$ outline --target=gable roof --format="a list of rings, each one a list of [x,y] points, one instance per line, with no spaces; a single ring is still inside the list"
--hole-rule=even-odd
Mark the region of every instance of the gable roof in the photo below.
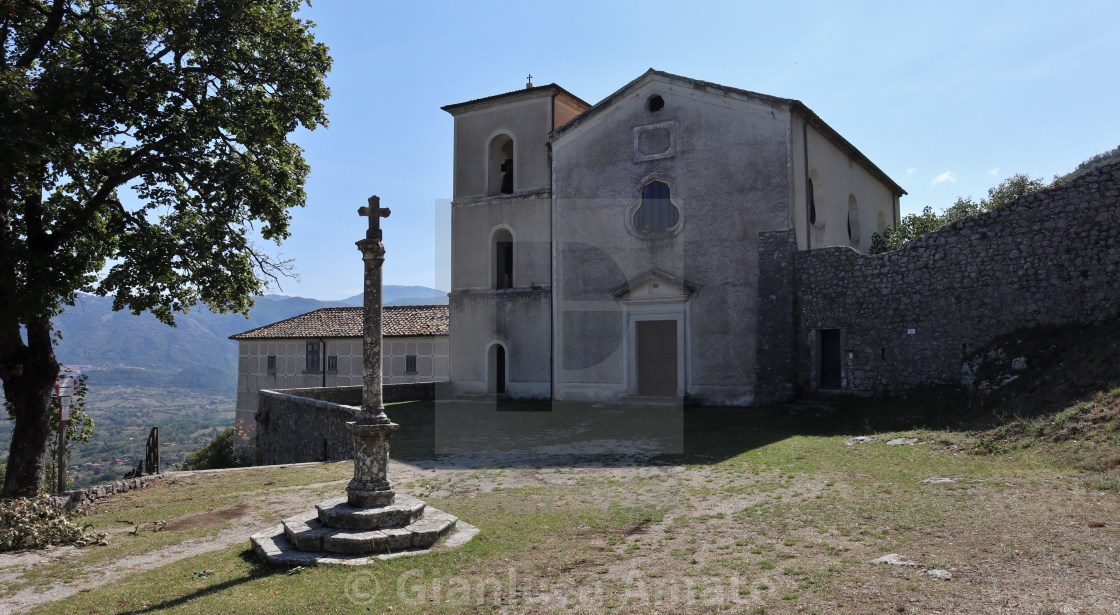
[[[801,116],[835,146],[858,163],[870,174],[890,189],[894,194],[900,196],[908,193],[873,163],[861,152],[799,100],[782,98],[718,84],[694,79],[650,68],[640,76],[551,132],[549,136],[549,141],[554,141],[577,126],[582,124],[626,97],[634,90],[655,76],[697,90],[740,97],[767,104],[787,108]]]
[[[362,338],[364,331],[364,309],[360,307],[330,307],[316,310],[230,336],[234,340],[274,339],[347,338]],[[430,336],[449,335],[449,310],[447,305],[420,305],[416,306],[384,306],[382,313],[383,337]]]
[[[521,97],[528,98],[534,95],[549,93],[553,96],[564,95],[585,106],[591,106],[578,97],[556,84],[552,83],[546,85],[527,88],[453,104],[446,105],[440,108],[453,115],[463,112],[472,107],[507,99],[512,99]]]

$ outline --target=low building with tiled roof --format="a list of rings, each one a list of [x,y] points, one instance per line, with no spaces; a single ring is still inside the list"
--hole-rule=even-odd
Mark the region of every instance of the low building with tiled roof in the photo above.
[[[322,308],[230,336],[239,344],[237,418],[243,425],[253,425],[259,390],[362,385],[362,355],[363,307],[347,307]],[[385,384],[446,381],[449,374],[449,313],[447,305],[409,305],[383,307],[383,375]]]
[[[363,308],[347,306],[322,308],[231,336],[235,340],[300,338],[307,337],[361,338],[363,333]],[[448,336],[448,305],[409,305],[405,306],[387,306],[383,308],[383,337],[436,336]]]

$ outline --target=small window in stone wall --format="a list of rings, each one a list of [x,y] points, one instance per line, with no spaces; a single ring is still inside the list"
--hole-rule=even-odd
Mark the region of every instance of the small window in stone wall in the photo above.
[[[417,359],[416,355],[407,355],[405,362],[405,370],[406,374],[413,374],[417,373]]]
[[[270,374],[275,374],[277,370],[276,365],[276,356],[267,356],[267,372]]]
[[[327,356],[327,370],[330,372],[337,372],[337,356]]]
[[[860,223],[857,198],[853,195],[849,195],[848,210],[848,222],[847,229],[850,246],[858,248],[861,237]]]
[[[305,371],[319,371],[321,363],[320,360],[320,344],[317,342],[309,342],[306,344],[305,367]]]
[[[818,215],[818,198],[820,175],[818,171],[814,169],[809,172],[809,180],[807,184],[808,210],[809,224],[819,228],[824,228],[825,224],[824,219]]]

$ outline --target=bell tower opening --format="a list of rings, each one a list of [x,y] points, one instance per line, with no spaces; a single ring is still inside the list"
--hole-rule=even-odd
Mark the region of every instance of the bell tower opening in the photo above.
[[[502,194],[512,194],[514,190],[514,145],[513,140],[509,135],[499,134],[490,141],[488,156],[488,176],[487,196],[494,196]]]

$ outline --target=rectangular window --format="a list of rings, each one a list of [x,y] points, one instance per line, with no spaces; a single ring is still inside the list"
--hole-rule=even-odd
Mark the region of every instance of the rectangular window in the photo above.
[[[320,344],[317,342],[308,342],[306,345],[306,358],[305,371],[314,371],[316,372],[320,370]]]
[[[406,361],[405,370],[406,374],[413,374],[417,373],[417,357],[414,355],[406,355]]]
[[[327,372],[337,372],[337,356],[327,356]]]
[[[271,374],[276,374],[276,356],[267,356],[267,372]]]

